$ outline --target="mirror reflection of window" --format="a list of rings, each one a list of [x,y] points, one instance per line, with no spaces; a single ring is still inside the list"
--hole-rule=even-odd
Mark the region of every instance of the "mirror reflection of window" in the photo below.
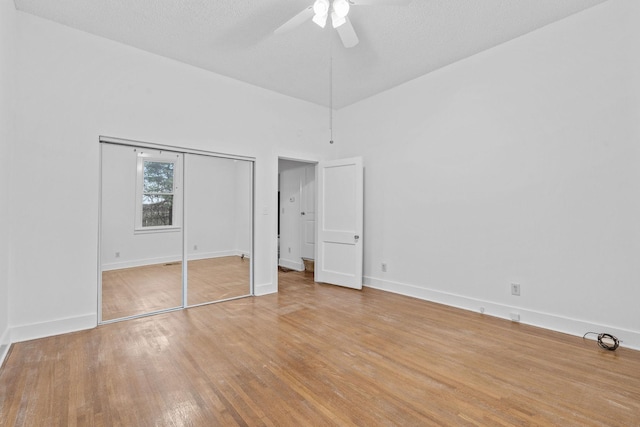
[[[137,232],[165,231],[180,228],[180,213],[182,197],[181,186],[181,172],[182,154],[169,152],[143,150],[136,150],[137,157],[136,172],[136,210],[135,227]]]
[[[143,172],[142,216],[142,227],[165,226],[170,226],[173,224],[174,174],[174,162],[144,161]]]

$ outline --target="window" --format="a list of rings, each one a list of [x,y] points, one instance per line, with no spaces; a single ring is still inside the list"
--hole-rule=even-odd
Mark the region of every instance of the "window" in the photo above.
[[[176,230],[180,229],[179,216],[179,188],[178,184],[179,176],[179,154],[171,158],[156,158],[144,157],[144,153],[140,153],[137,164],[137,190],[136,231],[165,231]]]
[[[173,208],[174,190],[173,186],[174,176],[174,163],[170,162],[143,161],[143,184],[142,207],[142,227],[165,226],[169,226],[173,225]]]

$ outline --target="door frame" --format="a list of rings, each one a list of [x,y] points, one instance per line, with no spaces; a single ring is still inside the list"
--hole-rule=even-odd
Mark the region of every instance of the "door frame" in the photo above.
[[[304,156],[288,155],[276,155],[276,188],[275,197],[278,198],[279,186],[279,176],[280,172],[279,161],[283,160],[295,162],[303,164],[310,164],[314,165],[316,184],[316,190],[317,188],[317,166],[321,160],[317,158],[309,158]],[[275,286],[275,292],[278,292],[279,281],[278,274],[279,270],[278,249],[278,215],[276,216],[275,240],[274,238],[275,246],[275,254],[273,268],[274,274],[273,282]],[[317,255],[317,245],[315,245],[314,252],[314,259]],[[278,206],[278,200],[276,200],[276,206]]]

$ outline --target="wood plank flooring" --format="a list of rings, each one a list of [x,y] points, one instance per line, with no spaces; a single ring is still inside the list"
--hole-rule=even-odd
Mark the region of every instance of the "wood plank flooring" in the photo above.
[[[236,300],[107,325],[91,330],[14,344],[0,373],[0,426],[526,426],[640,426],[640,352],[622,348],[610,353],[597,347],[596,342],[367,288],[360,291],[313,283],[310,274],[291,272],[280,274],[280,293]]]
[[[213,301],[217,301],[250,294],[250,259],[236,256],[230,257],[213,258],[188,261],[188,305],[195,305]]]
[[[160,264],[106,271],[102,272],[102,320],[111,320],[178,307],[182,307],[182,262]],[[250,294],[250,261],[237,256],[232,256],[188,261],[188,286],[187,305],[194,305],[236,297]]]

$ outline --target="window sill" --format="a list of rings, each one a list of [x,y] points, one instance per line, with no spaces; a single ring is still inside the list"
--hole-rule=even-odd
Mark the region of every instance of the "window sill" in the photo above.
[[[134,234],[148,234],[163,233],[167,233],[180,232],[182,227],[170,226],[165,226],[161,227],[154,227],[134,228]]]

